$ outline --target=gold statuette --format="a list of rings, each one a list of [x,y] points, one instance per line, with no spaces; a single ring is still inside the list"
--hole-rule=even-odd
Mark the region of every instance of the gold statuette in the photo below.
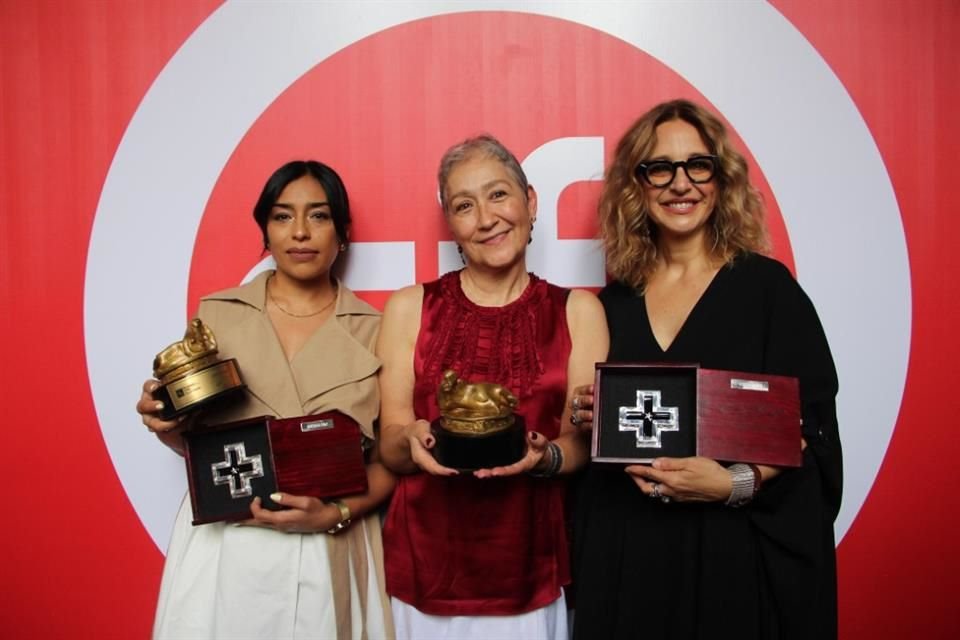
[[[524,420],[513,412],[518,407],[518,399],[511,391],[502,385],[488,382],[469,383],[459,378],[457,372],[448,369],[443,375],[436,395],[441,417],[434,422],[432,430],[437,442],[434,453],[440,464],[460,469],[474,469],[505,465],[519,460],[523,455],[525,440]]]
[[[159,413],[163,419],[168,420],[244,389],[235,358],[221,361],[217,357],[217,343],[213,333],[198,317],[189,323],[183,339],[170,345],[157,355],[153,364],[153,374],[160,382],[160,386],[153,393],[154,398],[164,403],[164,409]]]

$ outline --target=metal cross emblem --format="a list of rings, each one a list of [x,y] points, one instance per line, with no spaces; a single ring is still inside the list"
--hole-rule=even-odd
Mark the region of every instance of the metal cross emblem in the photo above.
[[[619,428],[621,432],[633,430],[636,434],[636,447],[661,448],[662,433],[666,431],[679,431],[678,407],[661,407],[661,391],[638,390],[636,407],[619,407]]]
[[[233,499],[252,496],[253,492],[251,480],[255,478],[260,478],[264,476],[262,456],[258,454],[247,458],[244,442],[224,444],[224,461],[211,464],[214,485],[229,485],[230,494]]]

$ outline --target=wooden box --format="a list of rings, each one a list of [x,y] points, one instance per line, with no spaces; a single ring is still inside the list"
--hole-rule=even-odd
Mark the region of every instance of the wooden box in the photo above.
[[[685,457],[698,455],[724,462],[745,462],[791,467],[801,465],[801,424],[798,380],[793,377],[704,369],[692,364],[599,363],[596,367],[592,459],[596,462],[629,464],[648,463],[659,457]]]
[[[249,506],[254,497],[260,496],[264,508],[276,510],[284,508],[270,500],[269,495],[275,492],[329,498],[366,492],[367,482],[361,432],[356,422],[340,412],[334,411],[321,414],[284,419],[265,416],[220,425],[199,427],[184,434],[187,472],[195,525],[224,520],[241,520],[251,517]]]

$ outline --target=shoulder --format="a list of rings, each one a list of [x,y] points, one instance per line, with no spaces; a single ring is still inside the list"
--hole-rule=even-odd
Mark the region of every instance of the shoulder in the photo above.
[[[269,270],[260,273],[250,281],[239,286],[225,289],[208,294],[201,298],[201,305],[212,306],[228,305],[234,303],[250,306],[258,310],[263,309],[266,292],[266,283],[273,271]]]
[[[634,288],[619,281],[614,281],[607,284],[598,294],[598,298],[603,307],[608,310],[612,307],[616,307],[621,305],[626,301],[635,301],[642,298],[641,294]]]
[[[748,252],[735,258],[727,267],[735,274],[742,278],[750,279],[768,285],[780,286],[787,285],[796,285],[796,279],[785,265],[774,258],[756,253]]]
[[[201,297],[198,314],[205,323],[212,325],[235,322],[242,314],[250,312],[258,313],[262,311],[264,305],[266,286],[266,282],[273,271],[266,271],[259,274],[251,281],[236,287],[225,289]]]
[[[592,320],[598,318],[603,320],[604,314],[603,307],[598,297],[589,291],[581,289],[574,289],[569,292],[567,303],[568,314],[571,318]]]
[[[635,297],[637,294],[636,290],[628,285],[618,280],[615,280],[610,282],[599,291],[598,296],[601,300],[609,298],[624,297]]]
[[[398,290],[391,294],[385,305],[384,312],[384,317],[391,318],[398,316],[403,316],[414,312],[418,313],[422,304],[424,296],[425,285],[420,284],[405,287]]]

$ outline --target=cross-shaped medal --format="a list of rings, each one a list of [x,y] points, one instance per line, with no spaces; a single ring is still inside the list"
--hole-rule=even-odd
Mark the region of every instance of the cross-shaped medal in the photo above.
[[[258,454],[247,458],[244,442],[224,444],[224,461],[211,464],[214,485],[229,485],[230,494],[233,499],[252,496],[253,492],[251,480],[255,478],[260,478],[264,476],[262,457]]]
[[[632,431],[636,432],[636,446],[647,448],[661,448],[662,433],[666,431],[679,431],[678,407],[661,407],[661,391],[637,390],[636,407],[619,407],[619,431]]]

